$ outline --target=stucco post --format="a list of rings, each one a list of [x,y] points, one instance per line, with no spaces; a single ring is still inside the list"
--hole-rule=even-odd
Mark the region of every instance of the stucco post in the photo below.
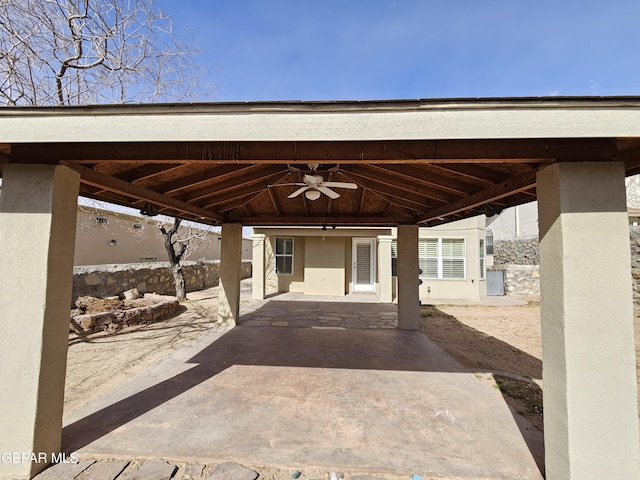
[[[378,267],[378,274],[379,298],[381,303],[392,303],[393,299],[392,292],[392,237],[387,235],[380,235],[378,238],[378,259],[377,263]]]
[[[540,237],[544,400],[546,471],[548,480],[616,479],[640,479],[636,371],[633,332],[633,307],[630,268],[629,234],[625,200],[624,167],[623,163],[585,163],[556,163],[539,172],[537,183]]]
[[[398,329],[416,330],[420,328],[419,272],[418,247],[418,225],[400,225],[397,229],[397,251],[398,249],[397,266]]]
[[[253,234],[252,237],[253,244],[252,257],[252,298],[254,299],[261,300],[265,298],[265,246],[266,234]]]
[[[40,462],[33,462],[28,459],[0,463],[0,478],[30,478],[44,468],[60,448],[68,340],[79,174],[65,166],[25,165],[9,164],[3,167],[3,181],[0,199],[0,268],[2,272],[2,287],[0,291],[0,415],[0,453],[31,453],[45,455]]]
[[[240,287],[242,260],[242,224],[223,224],[222,229],[219,292],[218,311],[219,321],[223,324],[233,326],[237,325],[239,318],[240,292]]]

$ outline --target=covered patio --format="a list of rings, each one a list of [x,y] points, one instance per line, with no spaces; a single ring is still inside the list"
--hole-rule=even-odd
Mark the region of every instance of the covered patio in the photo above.
[[[68,108],[5,108],[0,111],[0,162],[3,184],[0,199],[0,261],[3,283],[0,293],[0,358],[2,368],[0,452],[55,452],[60,450],[63,394],[77,194],[143,209],[150,205],[164,214],[222,226],[220,321],[233,327],[239,320],[242,226],[397,226],[398,330],[415,330],[419,328],[418,275],[418,228],[489,213],[536,199],[539,203],[545,406],[546,471],[548,479],[639,478],[640,472],[632,299],[624,177],[640,171],[640,98],[534,98],[502,99],[107,106]],[[316,165],[322,180],[354,183],[358,188],[340,191],[340,198],[289,198],[295,187],[269,185],[302,182],[307,165]],[[0,464],[1,478],[29,478],[45,466],[31,462]]]

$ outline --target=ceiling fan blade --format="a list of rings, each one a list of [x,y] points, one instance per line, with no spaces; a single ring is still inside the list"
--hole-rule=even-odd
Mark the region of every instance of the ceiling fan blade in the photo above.
[[[331,181],[327,182],[323,182],[323,186],[338,188],[354,189],[358,188],[357,184],[353,183],[343,182],[336,182]]]
[[[336,199],[340,197],[340,194],[337,193],[323,185],[317,186],[317,190],[323,193],[332,199]]]
[[[308,185],[305,185],[294,192],[287,197],[289,198],[293,198],[301,194],[306,191],[309,187]]]
[[[302,183],[282,183],[280,184],[271,184],[267,185],[267,187],[271,187],[288,186],[305,186],[308,184]]]

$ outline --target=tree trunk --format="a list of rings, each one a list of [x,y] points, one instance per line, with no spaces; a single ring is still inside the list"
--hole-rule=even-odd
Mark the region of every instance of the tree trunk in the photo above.
[[[176,298],[180,302],[186,300],[186,296],[185,281],[183,272],[180,264],[176,265],[172,265],[171,269],[175,283]]]
[[[187,243],[185,242],[181,245],[178,252],[176,252],[175,247],[174,235],[177,233],[181,220],[176,218],[172,227],[168,231],[164,226],[160,226],[160,230],[162,233],[164,238],[164,242],[175,283],[176,297],[179,302],[186,300],[186,293],[185,282],[181,262],[187,248]]]

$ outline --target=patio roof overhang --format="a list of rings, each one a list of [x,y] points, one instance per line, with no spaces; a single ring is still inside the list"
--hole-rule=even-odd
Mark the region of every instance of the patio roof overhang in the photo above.
[[[640,172],[640,97],[600,98],[548,98],[374,101],[370,102],[275,102],[27,108],[13,107],[0,108],[0,165],[10,163],[63,164],[81,173],[81,196],[142,209],[147,202],[155,206],[160,213],[209,224],[240,223],[247,225],[308,225],[389,226],[407,224],[431,226],[481,214],[491,215],[505,208],[536,200],[536,172],[551,163],[585,161],[623,161],[628,175]],[[319,164],[318,171],[326,180],[356,183],[357,190],[338,190],[340,197],[334,200],[323,195],[312,202],[303,195],[289,199],[296,186],[269,187],[275,184],[300,182],[308,164]]]

